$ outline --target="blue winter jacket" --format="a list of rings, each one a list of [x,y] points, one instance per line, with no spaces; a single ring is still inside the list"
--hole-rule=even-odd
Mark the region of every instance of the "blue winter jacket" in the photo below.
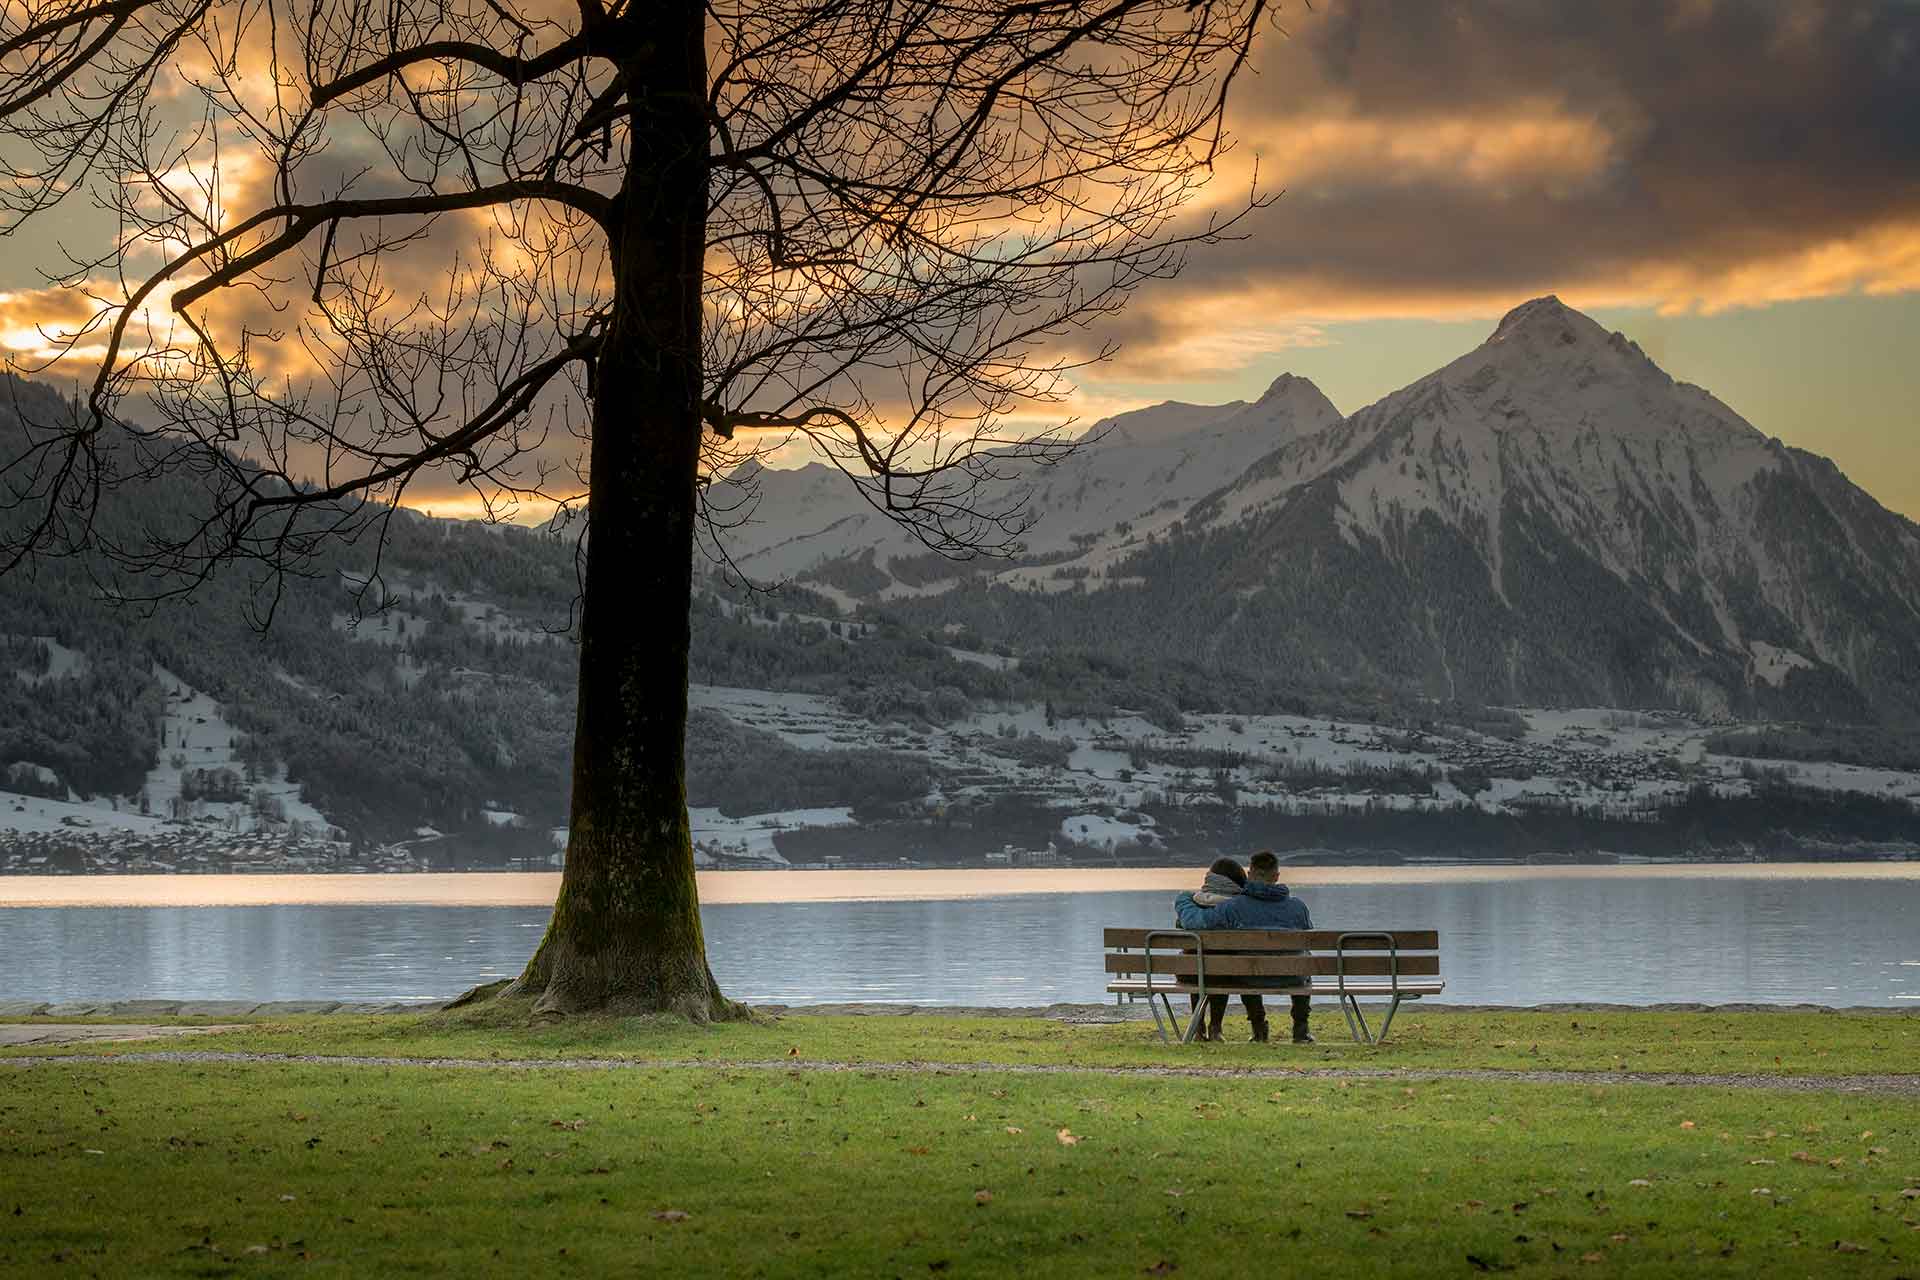
[[[1250,880],[1242,892],[1213,907],[1202,907],[1195,903],[1191,892],[1183,892],[1175,898],[1175,912],[1180,928],[1197,931],[1242,929],[1270,929],[1307,930],[1313,928],[1306,903],[1290,896],[1286,886]],[[1281,988],[1306,985],[1303,978],[1240,979],[1245,985]]]
[[[1175,898],[1175,912],[1181,928],[1193,930],[1244,929],[1272,929],[1307,930],[1312,928],[1309,911],[1304,902],[1290,896],[1287,886],[1251,880],[1242,892],[1214,907],[1202,907],[1194,903],[1192,892],[1183,892]]]

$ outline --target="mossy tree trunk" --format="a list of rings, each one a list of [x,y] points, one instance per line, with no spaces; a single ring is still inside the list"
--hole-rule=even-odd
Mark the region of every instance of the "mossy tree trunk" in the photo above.
[[[671,1011],[699,1021],[739,1015],[740,1007],[722,997],[706,962],[685,794],[684,758],[690,630],[689,611],[700,431],[702,260],[705,232],[708,133],[701,4],[680,0],[652,8],[632,66],[622,66],[629,84],[647,86],[634,103],[630,162],[609,235],[615,294],[594,386],[589,537],[580,629],[580,659],[568,848],[561,886],[547,935],[510,993],[536,995],[538,1012]]]

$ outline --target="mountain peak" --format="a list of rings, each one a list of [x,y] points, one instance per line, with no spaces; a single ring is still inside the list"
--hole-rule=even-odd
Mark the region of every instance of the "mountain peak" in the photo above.
[[[1281,374],[1272,381],[1257,403],[1264,403],[1277,398],[1305,392],[1317,397],[1321,395],[1317,386],[1307,379],[1288,372]]]
[[[1637,344],[1620,332],[1611,333],[1590,317],[1549,295],[1524,302],[1507,313],[1483,345],[1452,366],[1482,376],[1497,368],[1503,375],[1531,380],[1571,376],[1580,387],[1599,382],[1672,386],[1672,380]]]
[[[1572,346],[1585,341],[1605,342],[1608,336],[1603,327],[1584,314],[1565,305],[1557,296],[1549,294],[1520,304],[1505,315],[1489,339],[1488,343],[1501,343],[1525,338],[1548,345]]]
[[[1292,424],[1296,434],[1317,429],[1341,417],[1339,411],[1315,383],[1309,379],[1290,373],[1283,373],[1276,377],[1247,413],[1273,420],[1275,414],[1284,414]]]

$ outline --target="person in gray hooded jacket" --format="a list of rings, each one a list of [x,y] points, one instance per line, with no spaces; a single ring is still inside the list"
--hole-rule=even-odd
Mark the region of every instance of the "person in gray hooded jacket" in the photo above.
[[[1221,857],[1210,866],[1199,890],[1181,897],[1204,909],[1219,906],[1243,892],[1247,883],[1246,873],[1237,861],[1229,857]],[[1196,1036],[1199,1041],[1219,1041],[1228,997],[1224,995],[1212,995],[1207,998],[1207,1016]],[[1257,996],[1242,997],[1257,1040],[1264,1039],[1265,1023],[1263,999]],[[1195,986],[1197,981],[1189,976],[1177,979],[1182,986]],[[1190,997],[1197,1013],[1201,1004],[1198,993]]]
[[[1177,895],[1174,906],[1180,927],[1197,931],[1243,929],[1311,930],[1311,916],[1305,903],[1289,894],[1287,887],[1278,883],[1279,863],[1273,852],[1262,850],[1249,860],[1246,885],[1243,891],[1214,905],[1203,904],[1193,892]],[[1292,1036],[1294,1043],[1315,1043],[1309,1028],[1310,998],[1304,994],[1292,996]],[[1247,997],[1249,1018],[1254,1024],[1255,1040],[1266,1040],[1266,1023],[1263,1004],[1256,1018],[1255,1005],[1261,998]],[[1304,985],[1304,979],[1282,977],[1256,981],[1260,984],[1280,988]]]

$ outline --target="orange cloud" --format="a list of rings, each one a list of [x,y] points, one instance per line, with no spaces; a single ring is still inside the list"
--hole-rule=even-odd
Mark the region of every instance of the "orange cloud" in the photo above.
[[[1616,135],[1597,119],[1568,112],[1552,103],[1519,103],[1493,113],[1446,113],[1409,118],[1351,115],[1309,115],[1262,122],[1259,135],[1246,139],[1245,147],[1258,153],[1265,178],[1312,199],[1314,190],[1362,176],[1367,183],[1391,186],[1433,182],[1494,190],[1522,186],[1559,190],[1597,178],[1616,162]]]

